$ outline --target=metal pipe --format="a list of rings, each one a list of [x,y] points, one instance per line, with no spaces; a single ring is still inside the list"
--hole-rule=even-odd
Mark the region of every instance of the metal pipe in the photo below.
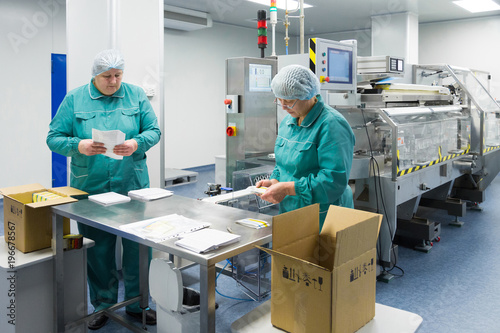
[[[272,52],[271,56],[276,56],[275,49],[275,24],[272,24]]]
[[[302,0],[300,0],[300,42],[300,54],[303,54],[304,52],[304,1]]]
[[[270,11],[270,21],[272,28],[272,52],[271,56],[276,56],[275,49],[275,29],[277,22],[277,15],[276,0],[271,0]]]
[[[285,38],[284,36],[285,42],[285,54],[288,55],[288,40],[289,42],[288,32],[289,20],[288,22],[289,14],[287,6],[287,1],[285,1],[285,19],[284,23],[285,27]]]

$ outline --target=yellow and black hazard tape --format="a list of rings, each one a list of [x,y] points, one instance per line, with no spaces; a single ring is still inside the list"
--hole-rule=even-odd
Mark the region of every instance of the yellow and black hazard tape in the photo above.
[[[316,38],[312,38],[310,39],[309,52],[309,68],[310,68],[312,72],[316,73]]]
[[[442,157],[441,154],[441,147],[439,147],[439,154],[440,158],[423,165],[420,165],[406,169],[402,170],[399,169],[399,149],[397,153],[398,158],[397,165],[398,165],[397,170],[397,176],[403,176],[408,174],[425,168],[445,161],[449,160],[468,153],[470,149],[469,145],[468,148],[462,152],[461,153],[451,154]]]
[[[485,153],[489,152],[496,149],[500,148],[500,145],[496,146],[492,146],[485,149],[482,151]]]
[[[399,170],[399,167],[398,169],[397,174],[398,178],[399,176],[403,176],[416,171],[426,168],[426,167],[434,165],[442,161],[440,160],[442,159],[439,159],[432,161],[424,165],[420,165],[407,169],[403,170]]]

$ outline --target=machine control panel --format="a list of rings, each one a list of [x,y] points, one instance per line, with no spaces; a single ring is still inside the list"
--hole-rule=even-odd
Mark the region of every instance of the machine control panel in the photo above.
[[[356,71],[357,43],[355,40],[343,41],[335,41],[316,38],[310,38],[310,67],[317,76],[320,81],[322,90],[327,90],[331,92],[356,92]]]
[[[237,95],[226,95],[224,102],[226,113],[239,113],[239,96]]]
[[[405,61],[403,57],[387,56],[370,56],[368,57],[358,57],[357,62],[357,70],[359,75],[378,74],[404,74],[405,66]]]

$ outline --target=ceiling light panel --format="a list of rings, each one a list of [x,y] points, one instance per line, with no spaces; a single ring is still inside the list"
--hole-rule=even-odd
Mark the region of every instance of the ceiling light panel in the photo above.
[[[491,11],[500,10],[500,5],[499,5],[495,2],[491,0],[462,0],[460,1],[453,1],[456,5],[460,6],[465,9],[472,13],[475,13]]]
[[[277,0],[276,3],[276,7],[279,9],[285,10],[285,5],[288,10],[294,10],[299,8],[299,5],[298,1],[290,0]],[[263,5],[263,6],[270,7],[271,1],[269,0],[246,0],[248,1]],[[304,8],[309,8],[313,6],[305,3],[304,4]]]

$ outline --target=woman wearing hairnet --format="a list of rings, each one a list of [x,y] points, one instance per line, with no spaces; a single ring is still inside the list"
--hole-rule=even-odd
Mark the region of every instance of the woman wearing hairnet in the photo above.
[[[118,50],[106,50],[99,53],[94,59],[91,82],[71,91],[66,95],[50,125],[47,141],[49,148],[56,153],[71,157],[71,186],[93,194],[108,192],[115,192],[126,195],[128,191],[150,187],[145,152],[159,142],[161,134],[155,113],[143,90],[139,87],[122,82],[124,60]],[[115,263],[115,252],[116,236],[79,223],[79,233],[95,241],[95,246],[87,250],[88,263],[88,279],[91,302],[97,312],[117,303],[119,279]],[[139,249],[137,243],[122,238],[123,252],[122,270],[125,289],[125,300],[139,295]],[[123,156],[123,160],[113,159],[102,154],[107,151],[103,143],[93,142],[92,137],[92,128],[105,131],[118,129],[126,134],[125,142],[114,147],[113,151],[116,155]],[[93,330],[98,329],[105,325],[108,318],[103,314],[96,316],[87,326]],[[126,307],[126,313],[137,319],[142,320],[142,311],[137,302]],[[156,325],[156,313],[149,308],[146,313],[147,324]]]
[[[271,87],[276,97],[275,102],[289,113],[282,121],[279,127],[275,147],[276,165],[269,180],[258,181],[256,187],[269,187],[261,196],[262,199],[272,203],[280,203],[280,214],[316,203],[320,203],[320,230],[321,230],[329,205],[335,205],[353,208],[352,192],[348,183],[352,161],[355,138],[350,126],[343,116],[337,111],[325,104],[319,92],[320,88],[319,80],[308,68],[298,65],[292,65],[282,68],[272,81]]]

